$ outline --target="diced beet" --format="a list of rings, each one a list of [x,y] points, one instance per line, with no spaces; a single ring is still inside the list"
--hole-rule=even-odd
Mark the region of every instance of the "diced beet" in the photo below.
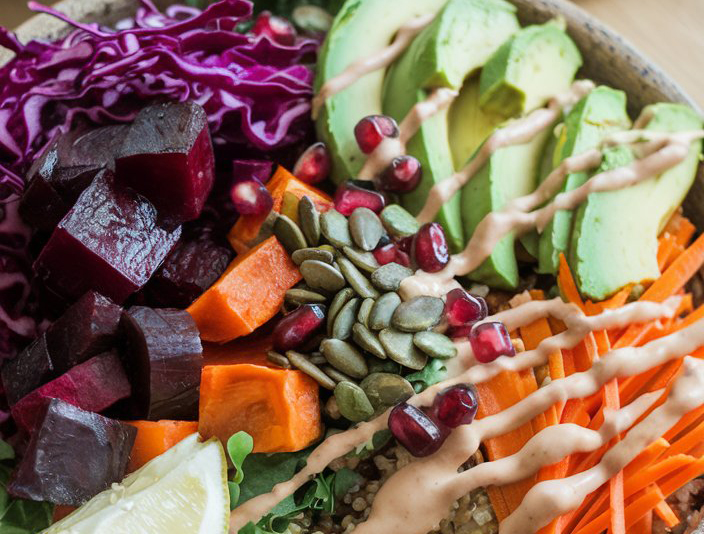
[[[32,437],[26,451],[7,488],[9,493],[17,497],[64,505],[79,506],[114,483],[121,481],[125,473],[131,450],[137,431],[135,427],[81,409],[59,399],[52,399],[41,416],[38,429]]]
[[[146,301],[152,306],[161,307],[186,308],[191,304],[217,280],[229,264],[234,254],[232,248],[216,243],[209,232],[203,232],[200,236],[181,240],[167,257],[162,266],[152,278],[145,288]]]
[[[139,112],[130,128],[116,162],[116,174],[119,182],[127,184],[146,197],[157,207],[160,216],[171,222],[180,223],[198,218],[214,183],[214,156],[205,110],[194,102],[169,102],[146,107]]]
[[[124,361],[132,385],[134,417],[152,419],[193,419],[197,418],[199,388],[203,357],[199,332],[193,319],[186,311],[173,309],[154,309],[146,307],[135,306],[123,313],[122,322],[127,339],[127,348]]]
[[[23,195],[20,207],[21,214],[28,223],[36,228],[51,232],[75,202],[81,193],[92,181],[102,168],[114,169],[114,158],[127,130],[126,124],[93,129],[79,128],[64,134],[59,134],[33,163],[28,172],[26,180],[28,184]]]
[[[35,430],[45,407],[51,398],[58,398],[82,409],[94,412],[101,412],[118,401],[129,396],[131,392],[131,387],[117,353],[109,352],[94,357],[74,367],[64,374],[42,386],[25,396],[12,406],[11,412],[16,423],[30,433]]]
[[[81,195],[75,205],[59,224],[34,264],[35,271],[51,289],[68,298],[77,298],[89,290],[96,290],[119,304],[145,284],[160,265],[177,241],[181,233],[180,226],[169,232],[158,225],[156,210],[147,200],[130,190],[115,184],[111,171],[104,170],[100,172],[92,184]]]
[[[107,298],[93,291],[89,291],[85,294],[64,313],[46,332],[47,346],[55,365],[57,373],[64,373],[76,365],[94,356],[107,351],[115,345],[121,312],[121,308]]]
[[[4,390],[9,403],[13,404],[29,393],[55,376],[55,364],[47,348],[47,342],[45,334],[43,334],[13,359],[5,362],[1,371]]]

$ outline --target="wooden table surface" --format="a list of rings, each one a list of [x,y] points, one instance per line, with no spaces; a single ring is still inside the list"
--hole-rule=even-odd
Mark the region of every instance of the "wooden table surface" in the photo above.
[[[701,26],[704,19],[704,0],[573,0],[578,4],[618,31],[650,57],[684,87],[686,91],[696,99],[704,110],[704,31]],[[9,27],[14,27],[26,18],[29,13],[26,7],[26,0],[0,0],[0,24]]]

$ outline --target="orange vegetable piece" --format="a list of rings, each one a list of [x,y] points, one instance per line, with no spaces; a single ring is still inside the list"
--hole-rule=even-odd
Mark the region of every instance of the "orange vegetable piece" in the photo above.
[[[195,301],[187,310],[195,320],[204,341],[225,342],[249,334],[274,316],[279,310],[284,300],[285,292],[302,279],[300,273],[288,254],[275,237],[270,237],[247,253],[236,258],[217,282]]]
[[[308,184],[299,180],[280,165],[266,186],[273,198],[273,212],[280,212],[286,193],[291,193],[299,199],[307,195],[320,211],[327,211],[332,205],[332,201],[329,196]],[[241,216],[232,228],[228,236],[231,246],[240,254],[245,253],[264,239],[271,235],[271,225],[266,224],[270,214],[262,215]]]
[[[135,471],[154,458],[162,454],[188,436],[198,431],[198,423],[194,421],[177,421],[173,420],[145,421],[126,421],[126,423],[137,428],[137,433],[128,464],[128,472]]]
[[[204,365],[217,365],[245,363],[279,368],[267,360],[267,351],[273,350],[273,341],[271,335],[260,335],[259,330],[253,334],[224,344],[208,342],[203,342],[203,351]]]
[[[206,439],[216,435],[224,444],[236,432],[245,431],[254,438],[254,452],[294,452],[305,448],[320,437],[322,428],[318,385],[312,378],[299,371],[269,368],[250,364],[210,365],[203,368],[200,390],[199,432]]]

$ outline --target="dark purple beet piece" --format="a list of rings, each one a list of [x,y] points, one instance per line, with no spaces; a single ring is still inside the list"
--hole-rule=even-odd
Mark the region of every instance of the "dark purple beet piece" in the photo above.
[[[36,178],[28,183],[20,201],[19,208],[19,212],[23,220],[29,225],[39,230],[49,232],[53,230],[70,208],[63,200],[54,187],[46,181],[40,178]]]
[[[146,307],[135,306],[123,313],[122,323],[127,339],[127,349],[124,358],[126,368],[132,384],[134,417],[154,420],[163,419],[195,419],[197,415],[200,378],[203,360],[199,332],[192,318],[186,311],[174,309],[154,309]]]
[[[214,155],[205,111],[195,102],[169,102],[146,107],[139,112],[130,128],[116,162],[117,181],[127,184],[149,199],[157,208],[161,217],[173,222],[178,223],[196,219],[200,214],[214,182]]]
[[[191,304],[219,278],[231,261],[234,254],[230,247],[216,243],[209,232],[204,232],[198,236],[191,239],[182,239],[167,257],[162,266],[152,278],[145,288],[146,299],[149,304],[156,307],[186,308]]]
[[[75,205],[59,224],[34,264],[35,271],[51,289],[68,298],[77,298],[89,290],[96,290],[119,304],[145,284],[160,265],[180,237],[181,229],[167,231],[158,225],[156,210],[147,200],[130,190],[116,185],[110,171],[105,170],[100,172],[93,182],[81,195]]]
[[[43,334],[13,359],[5,362],[1,371],[4,390],[9,403],[13,404],[29,393],[55,376],[55,364],[47,349],[47,343],[45,335]]]
[[[64,505],[79,506],[115,482],[122,481],[136,433],[135,427],[81,409],[59,399],[52,399],[41,416],[39,428],[32,437],[25,454],[7,488],[9,493],[17,497]]]
[[[31,434],[36,428],[45,407],[51,398],[58,398],[82,409],[93,412],[101,412],[118,401],[129,396],[131,392],[131,387],[119,357],[116,352],[109,352],[94,357],[74,367],[62,375],[38,388],[22,398],[12,406],[11,412],[16,423]]]
[[[93,356],[107,351],[115,345],[121,312],[121,308],[109,299],[93,291],[89,291],[85,294],[75,303],[48,329],[46,336],[48,349],[55,364],[57,372],[62,373]]]

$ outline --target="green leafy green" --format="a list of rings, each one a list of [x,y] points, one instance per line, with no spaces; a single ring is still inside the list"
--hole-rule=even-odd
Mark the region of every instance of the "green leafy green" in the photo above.
[[[374,452],[386,445],[391,440],[392,436],[391,432],[387,429],[376,431],[371,439],[364,443],[358,446],[347,454],[347,457],[367,458]]]
[[[448,375],[446,365],[442,360],[436,359],[431,359],[421,371],[407,375],[405,378],[413,384],[414,388],[417,393],[422,391],[429,387],[446,379]]]
[[[242,464],[253,449],[253,438],[246,432],[240,431],[229,438],[226,446],[228,454],[235,470],[235,472],[232,480],[227,482],[230,496],[230,508],[234,509],[238,503],[240,498],[240,485],[244,478],[244,472],[242,468]]]

